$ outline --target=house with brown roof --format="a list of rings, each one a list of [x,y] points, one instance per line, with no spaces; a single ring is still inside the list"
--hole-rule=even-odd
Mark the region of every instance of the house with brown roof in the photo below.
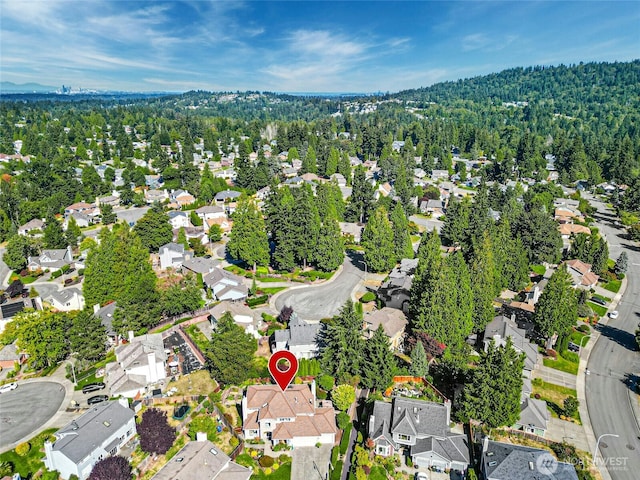
[[[20,235],[27,236],[32,232],[37,233],[41,235],[44,227],[45,222],[40,219],[33,219],[28,222],[20,227],[17,232]]]
[[[559,230],[562,238],[567,239],[573,234],[583,233],[589,235],[591,234],[591,230],[587,227],[583,225],[576,224],[570,223],[559,224]]]
[[[313,446],[317,443],[335,445],[337,429],[335,418],[335,411],[330,402],[318,401],[315,396],[315,381],[310,384],[294,385],[288,386],[283,392],[278,385],[252,385],[246,388],[242,401],[243,431],[246,440],[259,439],[271,442],[274,446],[281,443],[294,447]]]
[[[367,339],[371,338],[379,326],[382,325],[385,335],[389,338],[390,346],[393,351],[402,351],[402,347],[405,335],[405,331],[408,321],[403,311],[395,308],[384,307],[382,309],[369,312],[364,316],[363,323],[364,335]]]
[[[572,278],[572,284],[574,288],[580,287],[585,288],[592,288],[598,283],[599,276],[592,272],[591,269],[592,265],[584,262],[578,259],[573,259],[565,262],[567,266],[567,270],[570,274]]]

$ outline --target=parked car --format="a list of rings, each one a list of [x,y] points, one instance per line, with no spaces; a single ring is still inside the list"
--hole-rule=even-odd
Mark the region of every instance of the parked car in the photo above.
[[[574,352],[578,352],[580,349],[579,345],[576,344],[572,342],[569,342],[568,346],[568,350]]]
[[[619,314],[619,312],[614,310],[609,313],[609,317],[612,319],[614,319],[618,318]]]
[[[0,386],[0,393],[3,393],[11,391],[16,389],[18,385],[16,382],[11,382],[13,383],[10,383]]]
[[[428,476],[427,473],[423,472],[416,472],[415,476],[415,480],[428,480]]]
[[[89,405],[101,403],[108,400],[109,397],[106,395],[99,395],[91,397],[86,401]]]
[[[83,386],[82,391],[85,394],[101,390],[105,388],[105,384],[101,382],[96,382],[98,383],[93,383]]]
[[[592,297],[590,300],[594,303],[604,306],[606,306],[606,302],[600,298],[598,297]]]

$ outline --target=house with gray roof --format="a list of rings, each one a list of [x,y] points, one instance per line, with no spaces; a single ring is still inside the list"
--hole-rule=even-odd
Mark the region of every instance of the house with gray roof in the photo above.
[[[298,359],[305,358],[309,359],[316,357],[319,351],[318,338],[324,325],[320,323],[309,323],[299,318],[295,311],[290,318],[288,328],[283,330],[276,330],[271,337],[270,341],[272,354],[273,353],[283,350],[291,351]]]
[[[160,247],[159,252],[160,268],[164,270],[170,268],[178,269],[182,266],[183,262],[186,258],[190,258],[190,254],[185,248],[183,244],[178,244],[174,242],[171,242]]]
[[[85,306],[85,300],[81,291],[77,288],[66,288],[60,291],[53,291],[47,300],[52,306],[54,308],[59,311],[64,311],[83,310]]]
[[[28,256],[28,269],[31,271],[43,270],[47,269],[53,272],[59,270],[66,265],[71,265],[73,261],[73,257],[71,247],[69,246],[65,249],[44,249],[39,256]]]
[[[30,235],[30,232],[36,232],[41,235],[45,224],[44,220],[38,219],[33,219],[18,228],[17,233],[24,236]]]
[[[212,272],[220,262],[212,258],[198,257],[194,257],[185,259],[182,263],[182,268],[190,271],[196,274],[200,274],[205,275]]]
[[[217,300],[221,301],[226,300],[235,301],[247,299],[248,294],[248,287],[244,285],[242,277],[236,275],[221,268],[217,267],[203,277],[206,287],[210,289]]]
[[[411,457],[414,467],[431,467],[461,471],[466,471],[470,461],[469,447],[466,435],[452,432],[450,428],[450,402],[439,403],[400,397],[394,397],[391,402],[375,401],[372,415],[369,418],[368,428],[369,436],[375,443],[375,454],[387,457],[399,453],[406,453]]]
[[[206,439],[206,434],[199,433],[196,441],[189,442],[173,456],[157,474],[153,476],[151,480],[191,480],[195,479],[204,480],[248,480],[253,473],[251,469],[242,466],[234,462],[223,452],[211,442]]]
[[[485,480],[579,480],[574,466],[568,463],[557,461],[553,455],[547,450],[518,445],[492,441],[487,438],[483,439],[482,453],[480,461],[482,476]]]
[[[545,401],[532,398],[523,392],[521,402],[521,411],[519,419],[512,428],[517,430],[535,434],[539,436],[544,436],[546,432],[550,418],[550,415]]]
[[[402,259],[399,265],[395,267],[390,273],[387,279],[379,288],[377,294],[385,303],[386,307],[402,310],[407,313],[408,309],[409,295],[415,271],[419,260],[417,259]]]
[[[93,306],[94,316],[100,318],[101,323],[105,330],[110,343],[115,344],[118,336],[116,332],[113,327],[113,320],[117,304],[113,302],[102,307],[98,304]]]
[[[501,315],[495,317],[485,328],[483,344],[486,352],[492,339],[496,346],[505,346],[507,337],[510,337],[514,348],[517,351],[525,354],[525,361],[524,368],[526,376],[530,376],[532,371],[538,367],[540,363],[540,356],[536,345],[531,343],[526,337],[526,330],[519,328],[515,320],[515,314],[511,318]]]
[[[63,479],[69,479],[71,475],[76,475],[80,480],[84,480],[88,478],[94,465],[105,457],[116,455],[136,434],[135,414],[128,406],[127,399],[116,401],[106,402],[92,407],[82,415],[69,423],[54,434],[56,438],[54,442],[44,442],[45,457],[44,462],[47,469],[52,471],[57,470]]]

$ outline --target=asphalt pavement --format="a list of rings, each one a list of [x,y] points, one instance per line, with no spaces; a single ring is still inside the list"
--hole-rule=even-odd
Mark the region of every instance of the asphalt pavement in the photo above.
[[[0,248],[0,289],[2,289],[8,285],[7,281],[8,281],[11,271],[7,265],[3,262],[2,258],[5,252],[5,248]]]
[[[292,288],[279,294],[274,301],[275,307],[279,312],[284,306],[291,306],[301,319],[318,321],[324,318],[328,318],[338,314],[345,302],[350,298],[353,291],[364,278],[365,270],[362,254],[358,252],[350,252],[345,258],[342,270],[329,281],[321,285],[312,285]]]
[[[18,387],[14,390],[0,394],[0,451],[26,436],[37,433],[58,411],[65,397],[66,392],[64,386],[57,382],[45,381],[36,381],[38,382],[26,383],[18,382]]]
[[[639,380],[640,370],[640,355],[636,349],[633,335],[640,318],[640,246],[626,239],[624,227],[617,226],[615,214],[601,200],[586,196],[597,210],[594,217],[601,232],[609,242],[610,258],[617,259],[622,251],[626,251],[629,258],[629,265],[626,276],[626,290],[621,300],[616,296],[612,303],[619,312],[619,318],[606,320],[597,328],[600,334],[592,348],[587,366],[591,374],[585,376],[586,401],[595,439],[600,438],[598,458],[600,465],[605,466],[612,480],[636,480],[640,471],[640,426],[637,411],[638,395],[632,392]]]

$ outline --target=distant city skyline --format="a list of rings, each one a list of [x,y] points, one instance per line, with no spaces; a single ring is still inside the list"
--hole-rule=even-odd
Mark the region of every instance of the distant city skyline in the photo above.
[[[126,91],[251,90],[282,92],[392,92],[496,72],[509,68],[600,61],[629,61],[640,57],[640,1],[487,2],[483,1],[390,2],[376,1],[327,2],[297,1],[278,2],[266,1],[243,2],[194,0],[181,2],[143,1],[0,0],[0,80],[18,84],[29,83],[77,88]]]

